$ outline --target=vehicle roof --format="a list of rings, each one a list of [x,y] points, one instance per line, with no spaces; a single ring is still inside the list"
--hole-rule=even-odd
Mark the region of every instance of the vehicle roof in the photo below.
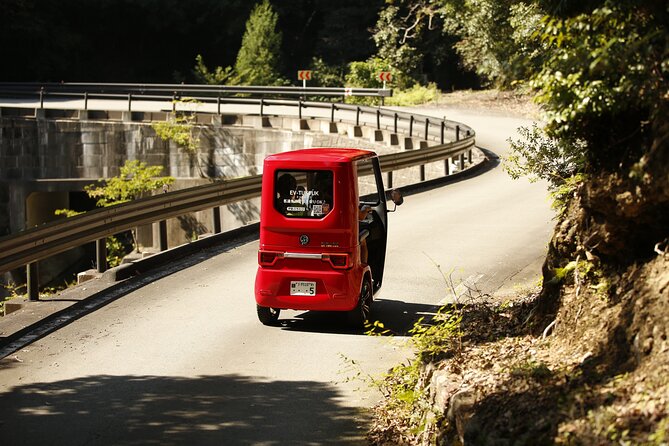
[[[348,163],[357,160],[376,156],[375,152],[368,150],[352,148],[307,148],[273,154],[266,157],[266,161],[277,161],[300,162],[308,161],[311,162],[333,162]]]

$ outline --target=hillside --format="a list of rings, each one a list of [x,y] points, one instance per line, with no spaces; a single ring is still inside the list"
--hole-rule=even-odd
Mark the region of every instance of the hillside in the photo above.
[[[620,165],[618,169],[604,169],[581,184],[568,199],[556,225],[543,270],[542,287],[501,303],[479,295],[445,308],[431,326],[418,330],[414,339],[418,352],[413,364],[397,367],[387,378],[384,389],[390,397],[376,409],[376,424],[369,436],[372,444],[484,444],[509,445],[566,444],[669,444],[669,243],[669,150],[667,146],[668,127],[655,124],[651,146],[640,159]]]

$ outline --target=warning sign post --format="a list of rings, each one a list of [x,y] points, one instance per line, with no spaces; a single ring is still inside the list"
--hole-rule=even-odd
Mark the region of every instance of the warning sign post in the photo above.
[[[312,79],[312,71],[310,70],[298,70],[297,75],[298,80],[302,80],[303,82],[303,88],[306,88],[306,81]]]

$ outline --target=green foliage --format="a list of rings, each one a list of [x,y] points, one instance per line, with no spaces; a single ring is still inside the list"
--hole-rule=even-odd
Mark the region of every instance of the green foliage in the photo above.
[[[57,216],[63,216],[67,218],[68,218],[84,213],[82,212],[76,211],[69,209],[58,209],[53,212]]]
[[[392,96],[385,99],[385,104],[395,106],[409,106],[427,104],[435,101],[439,98],[440,92],[437,88],[436,84],[431,83],[426,86],[416,84],[412,87],[406,90],[394,90]]]
[[[548,56],[541,70],[533,77],[531,84],[538,92],[537,101],[545,108],[546,134],[567,144],[577,141],[584,147],[588,167],[617,166],[628,157],[633,159],[643,145],[639,140],[647,128],[648,120],[658,115],[661,106],[666,100],[666,81],[669,70],[666,42],[668,37],[666,13],[649,1],[637,3],[605,1],[603,7],[566,19],[547,17],[542,20],[542,30],[536,34]]]
[[[25,297],[26,288],[27,288],[26,284],[18,285],[15,283],[10,281],[9,283],[2,285],[9,294],[6,296],[0,299],[0,314],[4,315],[4,308],[5,302],[12,299],[21,298]]]
[[[211,85],[224,85],[233,83],[234,75],[232,67],[230,66],[223,68],[219,66],[216,67],[212,73],[205,64],[202,56],[199,53],[196,57],[196,64],[193,70],[193,72],[197,80],[203,83]]]
[[[106,207],[123,203],[146,195],[152,191],[166,187],[175,182],[173,177],[157,177],[162,171],[162,166],[148,166],[144,163],[137,160],[129,160],[121,167],[119,176],[107,179],[99,180],[100,185],[88,185],[83,188],[90,198],[97,198],[96,207]],[[115,236],[106,237],[107,261],[111,267],[119,265],[126,251],[122,243]],[[67,217],[71,217],[82,213],[66,209],[55,210],[55,215],[63,215]]]
[[[517,130],[521,137],[517,140],[509,139],[510,151],[503,159],[503,168],[512,178],[517,179],[525,175],[532,183],[539,180],[547,181],[553,200],[553,207],[559,210],[564,210],[567,203],[577,188],[586,178],[581,172],[584,170],[586,162],[584,144],[579,141],[568,142],[547,136],[537,124],[533,124],[532,128],[522,127]]]
[[[459,0],[454,1],[445,1],[445,28],[459,37],[456,48],[462,58],[464,66],[476,72],[485,83],[501,86],[509,86],[515,81],[525,79],[535,59],[540,53],[537,48],[528,41],[527,36],[535,31],[543,14],[536,5],[512,0]]]
[[[649,436],[648,440],[649,446],[659,446],[669,444],[669,417],[665,417],[658,423],[656,428],[654,432]]]
[[[538,29],[543,12],[538,3],[514,0],[398,0],[392,2],[380,12],[374,35],[379,57],[389,61],[394,69],[407,74],[412,83],[405,85],[399,84],[400,88],[407,88],[420,79],[429,66],[438,67],[443,71],[450,55],[450,48],[454,46],[464,67],[476,73],[484,84],[495,84],[499,86],[510,86],[527,78],[529,73],[541,58],[540,44],[528,38]]]
[[[122,261],[124,256],[127,254],[125,248],[121,242],[114,236],[110,236],[105,239],[105,242],[107,254],[106,258],[109,267],[114,267],[120,265]]]
[[[401,6],[389,5],[379,13],[379,18],[373,35],[377,48],[377,59],[382,61],[386,66],[385,70],[393,71],[393,85],[399,88],[407,88],[413,85],[420,74],[423,55],[416,45],[414,37],[422,35],[426,26],[424,19],[425,15],[424,8],[417,8],[416,26],[412,28],[403,14],[404,10]]]
[[[553,201],[551,207],[561,213],[567,210],[567,205],[576,192],[579,186],[587,180],[587,176],[583,174],[577,174],[565,179],[564,182],[550,191],[550,195]]]
[[[430,323],[426,324],[423,318],[419,319],[411,330],[412,340],[417,350],[419,359],[425,363],[448,357],[461,355],[462,351],[462,333],[461,329],[462,315],[457,309],[442,307],[438,312]]]
[[[514,178],[524,175],[548,181],[557,207],[563,206],[579,184],[587,178],[584,174],[630,166],[630,176],[642,176],[639,160],[642,154],[650,148],[650,123],[667,120],[661,110],[667,103],[667,78],[669,70],[666,41],[669,36],[667,13],[652,2],[618,2],[606,1],[602,7],[567,18],[547,16],[542,19],[540,30],[534,33],[533,40],[541,44],[546,54],[542,66],[531,79],[530,84],[537,93],[536,99],[544,111],[544,128],[520,129],[522,140],[511,142],[511,153],[505,161],[505,169]]]
[[[374,57],[366,61],[357,61],[351,62],[348,66],[348,71],[345,78],[347,86],[361,88],[380,88],[384,85],[377,77],[379,72],[392,70],[389,62],[378,57]],[[393,72],[393,79],[387,87],[394,86],[396,81],[396,77]]]
[[[152,191],[160,189],[173,183],[175,178],[169,177],[158,177],[162,171],[162,166],[149,166],[145,163],[137,160],[128,160],[120,169],[119,175],[105,180],[100,180],[101,185],[89,185],[84,188],[89,197],[98,199],[96,205],[100,207],[105,207],[123,203],[146,195]]]
[[[348,66],[348,70],[345,79],[346,86],[360,88],[383,88],[383,82],[378,79],[378,74],[383,71],[390,71],[393,77],[391,81],[386,83],[386,88],[394,88],[403,85],[414,85],[409,77],[400,71],[394,69],[389,61],[374,56],[366,61],[357,61],[351,62]],[[346,99],[347,103],[375,105],[381,102],[379,98],[363,97],[351,97]]]
[[[166,121],[154,122],[151,125],[158,136],[165,141],[172,141],[180,147],[187,153],[192,156],[196,155],[199,148],[200,140],[195,134],[196,117],[194,113],[184,112],[177,112]],[[176,104],[189,104],[197,106],[199,102],[193,99],[188,98],[184,98],[176,102]]]
[[[329,65],[321,58],[317,57],[313,57],[311,61],[310,68],[313,72],[314,76],[311,82],[312,82],[314,86],[325,87],[342,87],[345,83],[346,66]]]
[[[282,33],[277,28],[278,17],[268,0],[264,0],[254,7],[246,24],[246,30],[242,39],[241,47],[238,53],[234,69],[237,83],[244,85],[279,85],[287,83],[280,75]]]
[[[429,324],[422,318],[416,322],[410,331],[412,344],[415,348],[416,355],[414,359],[394,367],[379,381],[374,382],[385,396],[383,407],[379,409],[378,415],[386,419],[385,424],[393,425],[399,431],[399,435],[409,437],[419,435],[425,428],[428,422],[433,422],[437,415],[428,398],[429,386],[426,385],[424,371],[425,364],[438,361],[446,357],[458,356],[462,354],[461,330],[462,312],[456,307],[447,308],[443,306]],[[367,334],[376,335],[387,335],[388,333],[382,323],[376,321]]]
[[[552,279],[547,283],[556,284],[564,282],[568,279],[578,277],[578,282],[588,282],[588,288],[594,291],[596,295],[605,300],[609,298],[609,293],[611,288],[611,284],[601,269],[597,267],[593,261],[576,259],[569,262],[563,267],[554,269]]]
[[[517,130],[522,139],[518,140],[509,139],[511,153],[504,158],[504,168],[511,177],[515,179],[526,175],[532,182],[540,180],[548,181],[552,188],[560,186],[564,183],[566,179],[572,177],[583,169],[585,161],[583,144],[577,143],[570,145],[558,139],[546,136],[543,130],[535,123],[532,128],[522,127]]]

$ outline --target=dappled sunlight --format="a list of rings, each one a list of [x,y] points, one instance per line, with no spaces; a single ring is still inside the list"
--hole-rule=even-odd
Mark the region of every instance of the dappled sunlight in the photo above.
[[[47,439],[50,444],[194,444],[198,445],[215,444],[325,444],[337,439],[337,444],[361,444],[366,430],[359,410],[339,405],[340,393],[329,385],[311,381],[270,381],[236,375],[204,376],[193,378],[149,376],[108,376],[102,375],[49,383],[40,383],[17,387],[0,396],[0,442],[7,445],[38,444]]]

